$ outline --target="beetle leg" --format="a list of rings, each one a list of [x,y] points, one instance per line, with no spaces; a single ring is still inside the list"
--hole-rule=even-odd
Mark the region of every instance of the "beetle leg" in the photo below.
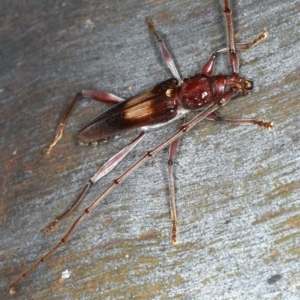
[[[177,215],[176,211],[175,194],[175,186],[174,181],[173,166],[174,160],[179,146],[180,140],[180,138],[179,138],[174,141],[173,141],[169,147],[168,171],[169,186],[170,198],[170,204],[171,220],[172,224],[171,237],[171,244],[172,246],[176,244],[177,244],[177,231],[178,233],[177,226]]]
[[[244,43],[236,43],[235,45],[235,49],[241,51],[247,51],[251,49],[260,42],[267,38],[268,33],[267,30],[264,30],[258,35],[250,42]],[[223,48],[217,51],[217,53],[226,52],[228,52],[228,47],[224,48]]]
[[[202,68],[200,73],[205,75],[208,76],[213,76],[215,63],[217,57],[218,51],[214,53],[213,53],[209,59]]]
[[[179,83],[182,81],[172,56],[165,45],[163,41],[158,35],[155,29],[155,26],[153,21],[151,18],[147,18],[146,20],[150,33],[154,35],[156,38],[158,42],[163,58],[163,59],[167,66],[170,70],[173,75],[178,81]]]
[[[209,76],[213,76],[215,63],[217,56],[218,53],[228,52],[229,51],[228,47],[226,47],[214,52],[206,63],[202,68],[200,73]],[[235,44],[235,49],[241,51],[245,51],[249,50],[260,42],[266,38],[268,33],[267,30],[264,30],[250,42],[246,43],[239,43]]]
[[[98,180],[113,170],[125,157],[141,140],[145,135],[147,133],[143,132],[128,145],[108,160],[97,172],[94,176],[90,178],[77,198],[73,204],[62,214],[56,217],[56,219],[49,224],[44,230],[45,233],[49,233],[53,231],[54,228],[60,220],[71,213],[78,205],[82,200],[92,184],[96,183]]]
[[[171,143],[169,147],[168,169],[168,180],[169,184],[170,202],[171,222],[172,222],[171,239],[171,246],[173,246],[177,244],[178,240],[177,217],[176,206],[175,189],[174,176],[174,172],[173,168],[175,157],[177,153],[179,146],[180,142],[180,138],[178,138]],[[189,119],[190,115],[186,116],[182,119],[182,124],[185,124]]]
[[[51,150],[60,139],[61,139],[64,128],[68,117],[76,103],[80,98],[84,97],[88,97],[100,102],[115,104],[122,102],[124,99],[112,94],[105,91],[97,90],[99,91],[84,90],[80,92],[78,92],[65,112],[56,130],[54,139],[53,140],[45,150],[45,154],[49,154]]]
[[[257,125],[261,127],[265,128],[269,130],[273,129],[273,123],[268,121],[253,119],[233,119],[220,117],[216,112],[214,112],[210,114],[206,119],[213,121],[238,125]]]

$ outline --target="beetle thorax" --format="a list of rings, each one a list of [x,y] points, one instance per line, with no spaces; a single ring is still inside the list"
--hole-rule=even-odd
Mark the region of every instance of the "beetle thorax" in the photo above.
[[[180,106],[186,109],[196,110],[199,109],[207,104],[212,101],[214,92],[213,91],[213,87],[212,78],[199,74],[189,78],[185,78],[182,82],[181,85],[176,88],[177,95],[179,100]]]

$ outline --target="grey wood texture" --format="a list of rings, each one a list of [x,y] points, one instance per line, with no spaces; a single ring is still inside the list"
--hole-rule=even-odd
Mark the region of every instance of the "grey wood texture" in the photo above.
[[[176,197],[179,223],[179,243],[174,248],[170,246],[170,220],[167,173],[167,148],[133,174],[98,206],[77,229],[68,242],[51,258],[17,286],[17,294],[10,296],[6,292],[10,283],[56,243],[68,229],[76,217],[110,182],[144,153],[177,129],[179,122],[150,133],[114,172],[92,187],[80,207],[69,217],[62,221],[51,235],[44,235],[41,230],[72,203],[84,185],[100,166],[138,134],[133,132],[93,147],[81,147],[76,142],[77,133],[84,125],[109,106],[85,99],[78,104],[70,118],[63,137],[48,156],[42,152],[52,139],[58,122],[75,93],[83,89],[104,89],[125,98],[129,98],[170,77],[155,41],[146,28],[145,19],[148,15],[155,20],[158,31],[172,53],[182,76],[187,77],[197,73],[212,52],[226,45],[225,23],[222,13],[222,1],[187,0],[165,1],[95,1],[91,0],[63,1],[32,0],[28,1],[3,0],[0,5],[0,103],[1,107],[0,168],[1,176],[0,293],[2,299],[300,299],[300,158],[300,114],[299,97],[300,75],[300,1],[232,1],[236,42],[248,41],[264,29],[269,31],[268,39],[248,52],[240,53],[240,74],[255,81],[255,87],[252,95],[235,99],[219,111],[224,117],[272,119],[275,127],[272,132],[252,126],[236,126],[204,121],[183,137],[175,166]],[[216,73],[229,72],[227,55],[219,57]],[[61,275],[67,268],[71,273],[70,278],[62,282]]]

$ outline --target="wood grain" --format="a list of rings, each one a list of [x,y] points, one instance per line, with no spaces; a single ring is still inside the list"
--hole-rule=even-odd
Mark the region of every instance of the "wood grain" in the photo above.
[[[183,138],[175,167],[176,194],[179,224],[179,243],[175,248],[169,245],[171,224],[169,214],[167,172],[167,151],[162,152],[136,172],[110,195],[79,227],[66,245],[34,273],[17,285],[17,294],[11,297],[6,294],[9,284],[60,239],[83,208],[103,190],[112,179],[150,148],[174,131],[178,123],[150,133],[116,170],[91,189],[82,205],[48,237],[40,231],[72,202],[86,182],[104,162],[136,136],[136,131],[94,147],[83,147],[76,144],[78,130],[109,106],[83,99],[71,116],[62,139],[47,157],[42,151],[51,140],[60,118],[76,92],[85,89],[105,89],[126,99],[170,77],[168,70],[163,64],[156,42],[146,29],[145,19],[148,15],[155,20],[158,31],[173,54],[183,78],[197,73],[213,51],[225,46],[226,36],[220,1],[128,1],[44,1],[1,1],[0,30],[0,107],[1,111],[0,164],[1,179],[0,292],[4,299],[265,299],[300,299],[300,293],[300,170],[300,115],[299,96],[300,76],[299,1],[232,1],[236,41],[248,41],[265,28],[269,31],[268,39],[251,50],[240,54],[241,74],[255,81],[255,91],[249,96],[233,100],[219,112],[228,117],[254,117],[274,121],[274,131],[267,131],[258,128],[217,124],[207,121],[200,124]],[[218,60],[217,73],[229,71],[226,55]],[[72,277],[62,282],[61,275],[68,268]]]

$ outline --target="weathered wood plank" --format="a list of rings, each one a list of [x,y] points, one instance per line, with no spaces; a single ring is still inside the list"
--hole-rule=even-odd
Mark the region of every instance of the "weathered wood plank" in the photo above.
[[[255,80],[255,90],[252,95],[234,100],[221,110],[222,115],[233,117],[256,117],[272,120],[276,127],[270,132],[253,127],[233,126],[204,122],[183,138],[175,166],[179,229],[179,244],[175,247],[169,247],[170,225],[166,168],[167,151],[161,153],[134,174],[108,197],[76,231],[66,246],[17,287],[15,298],[38,299],[149,299],[157,298],[200,299],[299,299],[300,185],[299,159],[300,121],[299,91],[300,79],[299,1],[233,1],[235,31],[238,41],[247,41],[265,28],[269,31],[268,39],[249,52],[241,54],[241,74]],[[150,134],[117,170],[102,181],[90,191],[84,203],[48,237],[39,232],[72,202],[84,184],[103,162],[134,138],[135,132],[95,147],[81,147],[75,142],[77,131],[97,114],[109,107],[84,99],[71,116],[63,138],[47,157],[42,152],[52,138],[60,117],[76,92],[82,89],[106,89],[126,99],[170,77],[154,40],[147,31],[144,17],[153,16],[159,31],[175,58],[182,76],[189,76],[197,72],[212,52],[226,44],[221,1],[160,1],[44,1],[2,1],[0,33],[1,65],[0,73],[1,119],[0,157],[1,171],[1,272],[0,283],[1,295],[17,276],[50,248],[70,226],[75,216],[122,170],[174,129],[170,126]],[[62,284],[58,280],[66,268],[72,276]],[[228,70],[225,56],[218,65],[218,72]]]

